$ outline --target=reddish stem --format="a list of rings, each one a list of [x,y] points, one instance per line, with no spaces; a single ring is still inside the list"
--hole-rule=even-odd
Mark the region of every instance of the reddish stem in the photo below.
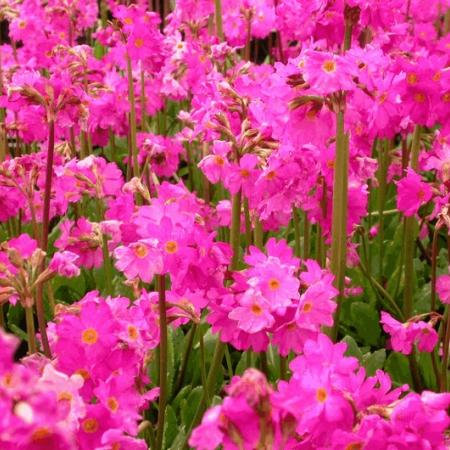
[[[54,120],[50,120],[48,124],[49,128],[48,148],[47,152],[46,173],[44,200],[42,223],[42,232],[40,246],[43,251],[47,253],[49,228],[50,206],[54,157],[55,131]],[[46,331],[46,324],[43,297],[43,285],[42,283],[37,287],[36,306],[36,310],[41,338],[45,355],[50,358],[51,356],[51,352]],[[39,270],[42,272],[45,268],[45,261],[44,259]]]

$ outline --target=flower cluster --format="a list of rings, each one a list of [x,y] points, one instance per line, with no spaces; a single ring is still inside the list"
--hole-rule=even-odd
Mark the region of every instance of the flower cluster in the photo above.
[[[446,411],[450,403],[450,395],[425,391],[421,394],[412,393],[402,396],[405,386],[393,389],[391,379],[386,373],[379,371],[373,376],[367,377],[355,358],[344,356],[346,344],[334,344],[324,335],[320,335],[315,341],[306,341],[303,354],[291,361],[292,378],[288,381],[280,381],[275,389],[270,386],[262,373],[254,369],[248,369],[241,377],[235,376],[226,390],[227,395],[221,404],[213,407],[205,413],[202,422],[194,431],[189,442],[197,450],[213,450],[222,445],[224,449],[279,448],[287,449],[306,448],[340,449],[385,448],[423,448],[446,449],[446,442],[442,434],[450,423]]]

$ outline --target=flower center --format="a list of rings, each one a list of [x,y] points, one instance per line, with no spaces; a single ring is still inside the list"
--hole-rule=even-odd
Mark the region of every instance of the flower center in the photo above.
[[[178,245],[176,241],[172,240],[168,241],[167,241],[165,245],[165,249],[167,253],[172,254],[176,253],[178,249]]]
[[[97,331],[93,328],[88,328],[82,332],[82,334],[81,338],[82,342],[88,345],[92,345],[96,343],[98,339],[98,335]]]
[[[316,396],[317,400],[321,403],[325,402],[327,398],[327,393],[325,389],[326,388],[320,387],[322,388],[317,389]]]
[[[276,173],[276,172],[272,170],[268,172],[266,176],[266,179],[271,180],[275,179],[277,174]]]
[[[148,254],[148,248],[143,244],[137,244],[133,249],[136,256],[141,259],[145,258]]]
[[[91,434],[96,432],[98,430],[99,426],[98,421],[94,418],[86,418],[82,423],[82,428],[84,432],[89,433]]]
[[[128,25],[132,25],[133,23],[133,19],[129,17],[126,17],[123,22]]]
[[[385,102],[388,96],[388,93],[386,92],[384,92],[379,96],[378,101],[381,104]]]
[[[323,70],[328,73],[331,73],[336,71],[336,62],[332,60],[327,60],[323,63],[322,68]]]
[[[425,96],[423,93],[419,92],[420,93],[416,93],[414,96],[415,101],[419,103],[423,103],[424,102],[426,97]]]
[[[33,432],[31,437],[31,441],[37,441],[45,439],[49,437],[52,433],[49,428],[45,427],[39,427]]]
[[[362,450],[362,444],[359,442],[355,442],[348,444],[345,448],[345,450]]]
[[[240,173],[243,178],[248,178],[250,176],[250,172],[246,169],[241,169]]]
[[[313,308],[313,304],[310,302],[305,302],[305,304],[303,306],[302,311],[305,313],[310,313]]]
[[[271,278],[268,283],[269,289],[273,291],[278,290],[280,288],[280,284],[279,280],[275,278]]]
[[[410,84],[416,84],[418,80],[417,74],[415,73],[408,73],[406,77],[407,82]]]
[[[251,306],[251,309],[252,313],[259,316],[260,315],[263,313],[263,310],[259,304],[255,303]]]
[[[138,331],[136,327],[132,325],[128,325],[127,332],[128,330],[128,335],[132,340],[136,340],[138,337]]]
[[[57,398],[59,402],[60,401],[71,401],[73,397],[73,395],[69,392],[64,391],[60,393],[59,393]]]
[[[214,163],[219,166],[223,166],[225,162],[224,158],[222,156],[218,155],[217,154],[214,158]]]
[[[77,370],[76,369],[75,374],[76,374],[80,375],[85,381],[89,379],[90,377],[89,373],[86,369],[82,368],[81,368]]]
[[[143,47],[144,43],[144,40],[141,38],[136,38],[134,42],[134,44],[136,48],[140,48]]]
[[[118,400],[114,397],[109,397],[107,400],[107,405],[110,410],[114,413],[117,412],[118,408],[119,408],[119,404]]]

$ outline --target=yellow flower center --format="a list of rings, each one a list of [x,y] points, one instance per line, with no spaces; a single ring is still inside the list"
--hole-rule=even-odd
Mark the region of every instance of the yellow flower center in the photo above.
[[[251,306],[251,312],[256,315],[258,316],[262,314],[263,312],[263,310],[259,304],[255,303]]]
[[[42,440],[48,438],[52,433],[50,429],[46,427],[39,427],[33,432],[31,436],[31,440],[32,442]]]
[[[305,302],[303,306],[302,311],[305,313],[310,313],[313,308],[313,304],[310,302]]]
[[[89,373],[86,369],[82,368],[81,368],[77,370],[76,369],[75,374],[76,374],[80,375],[85,381],[89,379],[90,378],[90,374]]]
[[[141,38],[136,38],[134,42],[134,44],[136,48],[140,48],[143,47],[144,43],[144,40]]]
[[[424,94],[420,92],[414,95],[414,100],[419,103],[423,103],[424,102],[426,98]]]
[[[91,434],[96,432],[98,430],[99,426],[98,421],[94,418],[87,418],[83,420],[82,424],[82,428],[84,432],[89,433]]]
[[[138,337],[138,331],[136,327],[132,325],[128,325],[127,329],[128,333],[128,335],[132,340],[136,340]]]
[[[279,280],[275,278],[271,278],[268,283],[269,289],[273,291],[278,290],[280,288],[280,284]]]
[[[273,171],[269,171],[266,176],[266,179],[271,180],[275,179],[277,175],[275,171],[271,170]]]
[[[114,413],[119,409],[119,404],[118,400],[114,397],[109,397],[107,400],[107,405],[110,410]]]
[[[323,70],[328,73],[331,73],[336,71],[336,62],[333,60],[327,60],[323,63],[322,68]]]
[[[406,77],[407,82],[410,84],[416,84],[418,80],[418,77],[416,73],[408,73]]]
[[[128,25],[132,25],[133,23],[133,19],[129,17],[126,17],[123,21],[124,23]]]
[[[57,398],[59,402],[60,401],[70,401],[73,399],[73,395],[69,392],[64,391],[64,392],[59,393]]]
[[[363,448],[362,444],[359,442],[355,442],[348,444],[345,448],[345,450],[362,450]]]
[[[250,172],[246,169],[242,169],[241,168],[240,173],[243,178],[248,178],[250,176]]]
[[[216,165],[223,166],[225,162],[224,158],[222,156],[218,155],[217,154],[214,158],[214,162]]]
[[[145,258],[148,254],[148,247],[143,244],[137,244],[133,249],[136,256],[141,259]]]
[[[176,253],[178,249],[178,245],[176,241],[170,240],[171,241],[167,241],[165,245],[165,249],[167,253],[172,254]]]
[[[327,393],[325,389],[326,388],[320,387],[322,388],[317,389],[316,396],[317,400],[321,403],[325,402],[327,398]]]
[[[378,98],[378,102],[381,104],[384,103],[388,96],[388,93],[387,92],[383,92]]]
[[[97,331],[93,328],[89,328],[85,330],[82,333],[81,339],[83,343],[88,345],[92,345],[96,343],[98,339],[98,335]]]

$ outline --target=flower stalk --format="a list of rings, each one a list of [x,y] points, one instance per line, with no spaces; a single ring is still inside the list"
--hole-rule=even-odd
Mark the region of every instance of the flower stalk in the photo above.
[[[167,320],[166,307],[166,284],[165,275],[158,275],[156,281],[158,292],[159,323],[160,331],[159,362],[159,388],[160,386],[158,413],[156,444],[156,450],[162,450],[164,432],[165,414],[167,399],[167,370],[168,348]]]

